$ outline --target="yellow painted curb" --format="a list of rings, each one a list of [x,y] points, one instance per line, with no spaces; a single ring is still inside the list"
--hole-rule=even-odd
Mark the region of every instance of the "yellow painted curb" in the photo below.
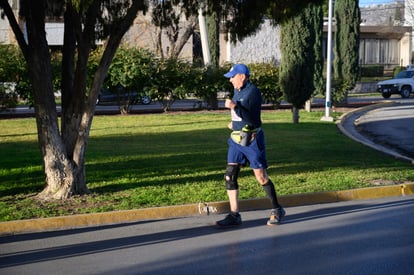
[[[101,213],[85,214],[37,219],[22,220],[3,222],[0,223],[0,236],[5,235],[58,230],[97,226],[119,223],[137,222],[138,221],[164,219],[191,216],[227,213],[229,210],[228,202],[214,202],[210,203],[204,203],[175,206],[149,208],[132,210],[116,211]],[[339,191],[326,192],[281,196],[279,199],[281,204],[286,207],[325,203],[329,203],[352,200],[374,199],[386,197],[393,197],[414,195],[414,183],[404,184]],[[266,209],[270,208],[270,204],[267,198],[240,200],[240,210],[244,211]]]
[[[68,216],[23,220],[3,222],[0,223],[0,235],[27,232],[32,232],[45,231],[92,226],[145,220],[162,219],[176,217],[180,217],[199,214],[199,209],[198,205],[183,205],[179,206],[174,206],[154,208],[149,208],[132,210],[114,211],[101,213],[83,214]]]
[[[401,189],[402,191],[401,185],[397,185],[395,186],[386,186],[379,188],[368,188],[358,189],[354,191],[339,191],[337,192],[339,201],[353,200],[372,199],[386,197],[394,197],[403,195]]]
[[[408,195],[414,195],[414,184],[402,184],[401,188],[402,194],[403,196]]]
[[[335,191],[331,192],[308,193],[295,195],[291,195],[285,196],[280,198],[280,203],[284,206],[290,207],[291,206],[307,205],[311,204],[328,203],[337,202],[337,196]]]

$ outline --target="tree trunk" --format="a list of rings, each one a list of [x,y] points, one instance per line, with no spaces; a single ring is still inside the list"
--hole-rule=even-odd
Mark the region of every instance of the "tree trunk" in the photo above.
[[[156,54],[162,59],[164,58],[164,54],[162,40],[162,30],[161,28],[157,28],[156,33]]]
[[[169,56],[174,58],[178,58],[182,50],[189,39],[194,33],[195,28],[198,26],[198,22],[197,17],[193,16],[189,18],[188,18],[186,26],[184,27],[184,31],[182,35],[181,36],[180,35],[178,40],[174,41],[170,39],[171,47],[170,54]]]
[[[292,106],[292,118],[293,124],[298,124],[299,122],[299,117],[300,119],[299,112],[299,108],[298,108],[294,106]]]
[[[41,152],[45,176],[46,187],[38,196],[43,199],[48,198],[64,198],[71,195],[74,178],[74,167],[72,162],[67,156],[65,147],[59,132],[58,120],[52,82],[52,75],[49,48],[45,36],[44,11],[43,6],[33,1],[24,1],[22,4],[25,8],[28,38],[28,45],[21,45],[27,50],[25,56],[32,85],[34,104],[38,134],[38,140]]]

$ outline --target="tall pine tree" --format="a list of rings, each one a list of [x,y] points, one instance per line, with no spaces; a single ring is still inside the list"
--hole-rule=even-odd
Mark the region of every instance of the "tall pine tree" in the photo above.
[[[334,37],[334,58],[333,67],[335,82],[335,90],[333,94],[333,102],[339,102],[346,101],[348,91],[354,87],[359,75],[359,43],[360,31],[359,27],[360,23],[360,10],[358,5],[358,1],[352,0],[336,0],[334,10],[336,25],[336,31]]]
[[[219,40],[219,34],[220,36],[219,29],[219,18],[217,12],[213,11],[212,10],[211,14],[207,14],[206,18],[206,22],[208,33],[208,40],[211,58],[211,64],[214,68],[218,68],[219,66],[219,57],[220,53]]]
[[[306,8],[299,13],[282,24],[281,31],[281,47],[282,59],[280,73],[280,85],[287,101],[292,104],[293,123],[299,123],[299,110],[311,96],[314,91],[316,79],[314,74],[318,70],[318,77],[320,77],[322,67],[320,63],[321,41],[321,32],[317,30],[322,28],[322,21],[315,18],[321,15],[321,7],[314,4],[308,4]]]
[[[313,25],[313,30],[315,38],[315,42],[313,46],[314,48],[315,59],[314,70],[315,68],[314,75],[314,94],[324,94],[325,90],[325,84],[323,75],[324,61],[322,49],[323,33],[323,6],[314,4],[313,7],[313,15],[314,13],[313,20],[314,20]]]

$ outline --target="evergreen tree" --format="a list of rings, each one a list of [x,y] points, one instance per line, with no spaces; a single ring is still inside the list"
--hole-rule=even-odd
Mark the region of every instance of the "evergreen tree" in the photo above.
[[[220,67],[219,66],[219,57],[220,53],[219,42],[219,16],[218,18],[217,12],[213,11],[211,13],[206,16],[208,35],[208,40],[211,57],[211,65],[216,68]]]
[[[335,44],[334,49],[334,61],[333,68],[336,86],[333,95],[334,102],[340,102],[346,100],[348,91],[354,87],[359,75],[359,36],[360,32],[359,28],[360,22],[360,12],[357,0],[336,0],[334,10],[336,25],[336,31],[334,37]]]
[[[313,26],[313,30],[315,37],[314,49],[315,59],[314,70],[315,68],[314,75],[314,94],[324,94],[325,90],[325,83],[323,75],[324,61],[322,49],[323,33],[323,7],[319,5],[312,5],[313,13],[314,14],[313,21],[314,19]]]
[[[322,50],[320,48],[315,50],[316,45],[320,45],[320,41],[317,42],[317,28],[321,28],[320,20],[315,20],[315,11],[321,10],[314,4],[309,4],[304,10],[295,16],[283,23],[281,29],[281,47],[282,59],[280,73],[280,85],[288,102],[292,104],[293,123],[299,123],[299,110],[311,96],[314,90],[315,84],[314,78],[316,68],[320,69],[320,65],[316,66],[317,55],[314,53]]]

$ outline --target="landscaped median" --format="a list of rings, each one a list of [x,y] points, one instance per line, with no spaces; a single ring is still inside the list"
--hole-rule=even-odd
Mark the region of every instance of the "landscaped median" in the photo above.
[[[39,232],[97,226],[107,225],[111,224],[174,218],[200,215],[219,214],[228,212],[228,202],[202,202],[195,204],[149,208],[132,210],[116,211],[101,213],[85,214],[26,220],[10,221],[0,223],[0,236],[33,232]],[[290,207],[313,204],[330,203],[343,201],[356,200],[376,199],[386,197],[390,197],[409,196],[414,195],[414,183],[402,184],[349,190],[302,194],[281,196],[279,201],[286,207]],[[265,209],[269,208],[269,202],[267,198],[242,200],[240,204],[241,211],[247,211]]]

